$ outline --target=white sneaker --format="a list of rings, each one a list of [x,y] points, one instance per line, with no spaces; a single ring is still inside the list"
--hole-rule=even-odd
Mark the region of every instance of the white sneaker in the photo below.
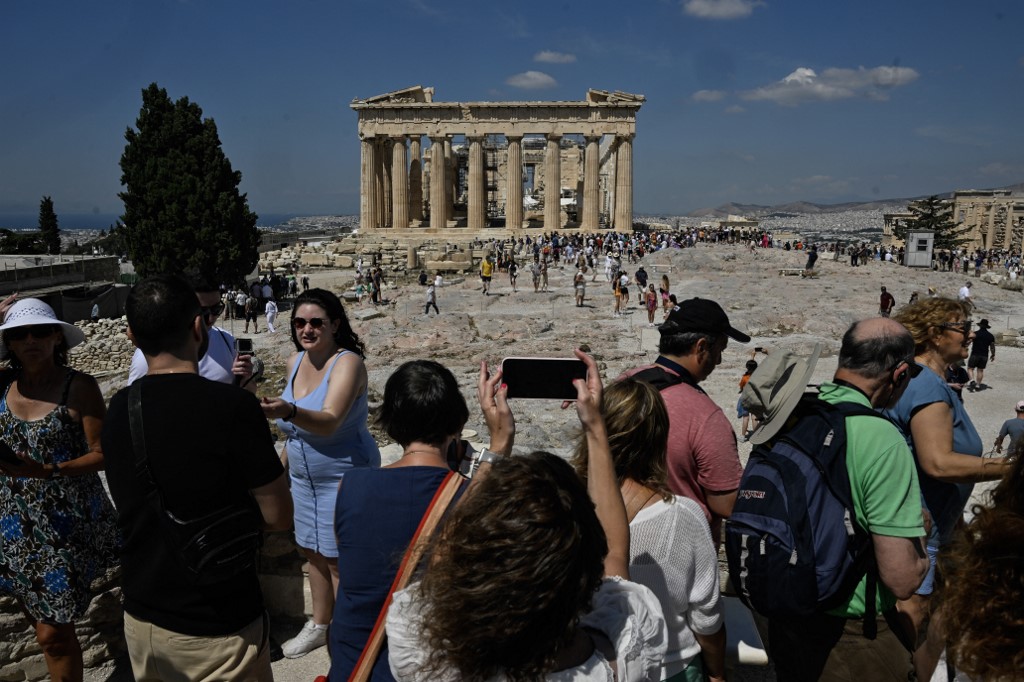
[[[312,651],[325,645],[328,629],[327,625],[318,626],[309,620],[295,637],[285,642],[281,647],[284,657],[291,659],[302,657]]]

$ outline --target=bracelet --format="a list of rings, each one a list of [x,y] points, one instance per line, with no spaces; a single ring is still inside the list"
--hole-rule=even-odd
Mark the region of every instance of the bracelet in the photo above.
[[[297,405],[294,403],[290,403],[291,407],[290,413],[286,416],[281,419],[286,422],[290,422],[294,419],[297,414]]]
[[[482,463],[491,463],[503,456],[500,453],[496,453],[488,449],[484,448],[479,451],[474,452],[471,456],[463,459],[458,472],[465,478],[472,479]]]

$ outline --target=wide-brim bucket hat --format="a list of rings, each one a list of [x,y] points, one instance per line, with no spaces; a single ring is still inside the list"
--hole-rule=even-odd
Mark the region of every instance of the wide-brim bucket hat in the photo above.
[[[806,391],[815,366],[822,350],[822,344],[816,343],[808,357],[800,357],[789,350],[771,353],[751,375],[741,394],[741,404],[762,421],[750,436],[749,441],[755,445],[767,442],[781,430]]]
[[[7,313],[0,328],[0,359],[8,358],[9,350],[3,340],[4,332],[19,327],[45,325],[55,325],[59,326],[69,349],[78,345],[85,340],[85,333],[75,325],[59,320],[51,307],[41,300],[34,298],[27,298],[16,301]]]

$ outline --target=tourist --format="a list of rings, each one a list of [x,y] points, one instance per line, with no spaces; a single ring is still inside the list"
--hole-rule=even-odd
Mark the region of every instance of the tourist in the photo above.
[[[540,261],[541,289],[542,293],[548,291],[548,262],[546,258],[542,257]]]
[[[881,317],[888,318],[895,305],[895,299],[893,295],[887,291],[885,285],[881,286],[881,291],[879,307],[879,313]]]
[[[947,642],[946,659],[959,670],[978,680],[1018,680],[1024,667],[1024,649],[1020,646],[1024,635],[1024,602],[1021,598],[1024,572],[1024,441],[1018,440],[1012,452],[1012,465],[992,492],[988,506],[974,506],[974,517],[966,527],[957,532],[948,550],[939,557],[942,580],[939,617],[944,624],[942,638]]]
[[[619,289],[621,300],[621,305],[620,310],[623,312],[629,308],[630,299],[628,287],[631,280],[628,274],[625,270],[621,270],[618,275],[619,285]]]
[[[669,487],[675,493],[697,501],[711,526],[713,537],[718,541],[721,521],[731,514],[743,469],[740,463],[735,433],[724,412],[699,386],[719,365],[730,338],[743,343],[750,342],[750,337],[732,327],[726,314],[719,304],[708,299],[692,298],[681,303],[660,327],[659,355],[654,363],[628,371],[626,375],[644,373],[663,381],[661,392],[667,407],[670,423],[669,449],[667,458]]]
[[[661,278],[661,283],[659,289],[659,294],[661,298],[664,315],[666,320],[671,310],[670,299],[670,291],[669,280],[667,274],[663,274]]]
[[[510,284],[514,293],[517,292],[517,281],[519,270],[519,268],[514,258],[509,261],[508,267],[508,271]]]
[[[535,257],[533,263],[531,263],[530,270],[535,293],[540,292],[540,279],[541,271],[539,262],[539,258]]]
[[[923,502],[932,519],[927,548],[931,566],[923,583],[911,598],[900,602],[900,611],[906,615],[923,641],[929,626],[930,598],[934,588],[935,558],[949,542],[976,482],[998,479],[1008,467],[1004,459],[982,459],[982,441],[964,407],[943,378],[947,367],[966,358],[972,335],[968,304],[945,298],[932,298],[902,309],[894,318],[909,330],[915,342],[915,361],[925,369],[910,382],[897,404],[884,412],[905,434],[918,465]],[[914,656],[918,679],[929,680],[942,649],[926,642],[916,650]]]
[[[638,287],[638,305],[644,306],[645,302],[649,276],[644,268],[641,264],[634,275],[634,280]]]
[[[964,360],[950,363],[946,368],[945,377],[947,385],[954,391],[962,403],[963,401],[962,391],[969,381],[969,376],[964,366]]]
[[[425,303],[424,314],[429,315],[430,308],[433,307],[435,314],[439,314],[439,310],[436,304],[436,289],[434,285],[430,283],[425,292]]]
[[[252,323],[253,327],[253,333],[259,333],[258,325],[259,307],[259,300],[257,297],[250,295],[247,299],[245,306],[245,329],[244,333],[249,333],[249,324]]]
[[[312,603],[312,617],[295,637],[282,645],[283,654],[289,658],[299,657],[325,644],[337,587],[337,549],[333,526],[335,500],[338,486],[345,473],[357,467],[375,467],[380,465],[380,452],[367,427],[368,397],[363,345],[351,327],[341,302],[333,293],[322,289],[309,289],[296,298],[291,323],[292,340],[297,351],[287,362],[288,381],[281,397],[263,400],[264,415],[276,421],[286,437],[285,450],[289,467],[295,511],[296,542],[309,564],[309,580]]]
[[[989,330],[990,325],[987,319],[983,319],[978,322],[978,329],[973,335],[970,353],[967,362],[967,369],[970,380],[968,387],[968,391],[981,390],[989,387],[983,381],[984,373],[989,361],[994,362],[996,350],[995,338]]]
[[[0,553],[0,595],[12,597],[31,622],[51,680],[83,680],[83,658],[74,623],[84,616],[92,598],[91,583],[117,564],[118,539],[114,512],[97,472],[105,467],[100,436],[106,405],[95,378],[67,367],[68,350],[86,340],[81,329],[58,320],[50,305],[32,297],[16,301],[12,295],[0,304],[0,313],[6,313],[0,331],[0,356],[6,359],[9,367],[0,373],[0,442],[14,459],[0,459],[0,521],[3,543]]]
[[[253,358],[247,354],[238,354],[236,350],[236,336],[215,324],[227,305],[220,299],[218,290],[207,283],[201,282],[194,287],[195,295],[199,302],[201,317],[207,329],[208,342],[202,352],[199,367],[199,376],[216,382],[235,384],[255,393],[257,384],[253,381]],[[127,384],[131,384],[148,373],[148,364],[144,353],[138,346],[133,353]],[[256,301],[241,293],[246,301],[244,305],[248,307],[250,300],[254,306]]]
[[[587,267],[584,263],[576,272],[574,276],[574,290],[576,306],[579,307],[583,307],[584,303],[586,288],[586,281],[585,276]]]
[[[969,315],[976,307],[971,294],[972,282],[968,281],[958,290],[958,300],[968,306],[967,309]]]
[[[621,301],[622,303],[621,284],[619,278],[615,277],[612,281],[612,288],[614,300],[613,311],[613,317],[621,317]]]
[[[626,512],[630,533],[629,567],[630,579],[651,589],[660,601],[668,628],[668,650],[658,680],[723,680],[725,673],[725,633],[720,591],[717,555],[706,518],[696,502],[670,493],[666,477],[666,456],[669,422],[664,403],[656,389],[648,383],[626,378],[606,388],[601,404],[616,475]],[[572,464],[586,481],[588,449],[585,440],[577,445]]]
[[[187,569],[180,543],[170,535],[168,515],[194,521],[245,509],[253,513],[239,519],[238,532],[251,534],[264,530],[284,530],[290,526],[292,505],[281,463],[276,453],[268,425],[254,396],[236,388],[199,377],[199,356],[209,334],[198,302],[188,283],[172,275],[145,279],[133,288],[125,305],[131,337],[147,358],[147,374],[112,398],[102,436],[108,486],[118,510],[118,524],[124,538],[122,561],[125,633],[134,679],[142,681],[206,679],[271,680],[269,629],[255,561],[227,575],[209,575]],[[129,416],[138,405],[138,422]],[[205,575],[209,584],[196,584]]]
[[[480,276],[482,284],[482,290],[485,295],[488,295],[490,284],[492,278],[494,266],[489,256],[485,256],[481,261],[480,270]]]
[[[654,679],[666,651],[666,626],[658,600],[647,588],[628,581],[629,532],[600,409],[602,389],[596,362],[577,350],[588,366],[587,380],[576,380],[576,407],[587,443],[589,480],[586,487],[563,458],[544,452],[495,459],[488,474],[477,479],[431,541],[421,581],[397,593],[386,617],[390,667],[397,681],[439,681],[503,679],[615,679],[626,682]]]
[[[378,469],[358,469],[348,473],[338,492],[334,527],[338,540],[338,596],[330,630],[331,681],[347,682],[373,629],[405,551],[430,502],[451,469],[450,448],[457,448],[470,413],[453,374],[436,361],[418,360],[402,364],[386,381],[378,425],[404,449],[401,458],[392,464]],[[478,401],[490,434],[489,452],[509,456],[514,441],[514,421],[500,384],[500,371],[490,375],[482,363],[477,388]],[[373,669],[373,680],[391,680],[386,639]]]
[[[643,293],[644,299],[642,302],[646,308],[648,319],[648,326],[652,327],[656,326],[654,319],[658,304],[658,297],[653,283],[648,285],[646,292]]]
[[[818,258],[817,247],[814,245],[812,245],[807,255],[807,261],[805,265],[805,271],[809,273],[813,271],[816,262]]]
[[[273,297],[267,299],[265,307],[266,326],[269,333],[276,333],[275,323],[278,313],[278,307]]]
[[[752,415],[748,409],[744,406],[741,397],[737,401],[737,416],[741,421],[741,428],[740,433],[742,434],[744,443],[748,441],[752,433],[758,427],[758,421],[756,416]],[[744,388],[748,382],[752,373],[757,369],[758,363],[752,359],[745,362],[745,370],[739,381],[738,387],[738,391],[741,395]]]
[[[1010,439],[1007,452],[1017,452],[1017,443],[1024,443],[1024,404],[1024,400],[1018,402],[1015,406],[1015,417],[1004,422],[1001,427],[994,444],[995,451],[999,453],[1003,453],[1003,441],[1008,435]]]

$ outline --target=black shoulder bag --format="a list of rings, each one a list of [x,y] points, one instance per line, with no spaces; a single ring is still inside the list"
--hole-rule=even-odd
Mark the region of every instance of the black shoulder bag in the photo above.
[[[246,505],[231,505],[192,520],[180,519],[168,510],[163,497],[154,481],[147,457],[141,405],[142,378],[129,387],[129,415],[137,475],[150,502],[156,507],[161,524],[167,536],[176,548],[176,554],[192,585],[203,586],[217,584],[246,571],[255,569],[262,536],[260,529],[261,517],[255,502],[250,499]]]

